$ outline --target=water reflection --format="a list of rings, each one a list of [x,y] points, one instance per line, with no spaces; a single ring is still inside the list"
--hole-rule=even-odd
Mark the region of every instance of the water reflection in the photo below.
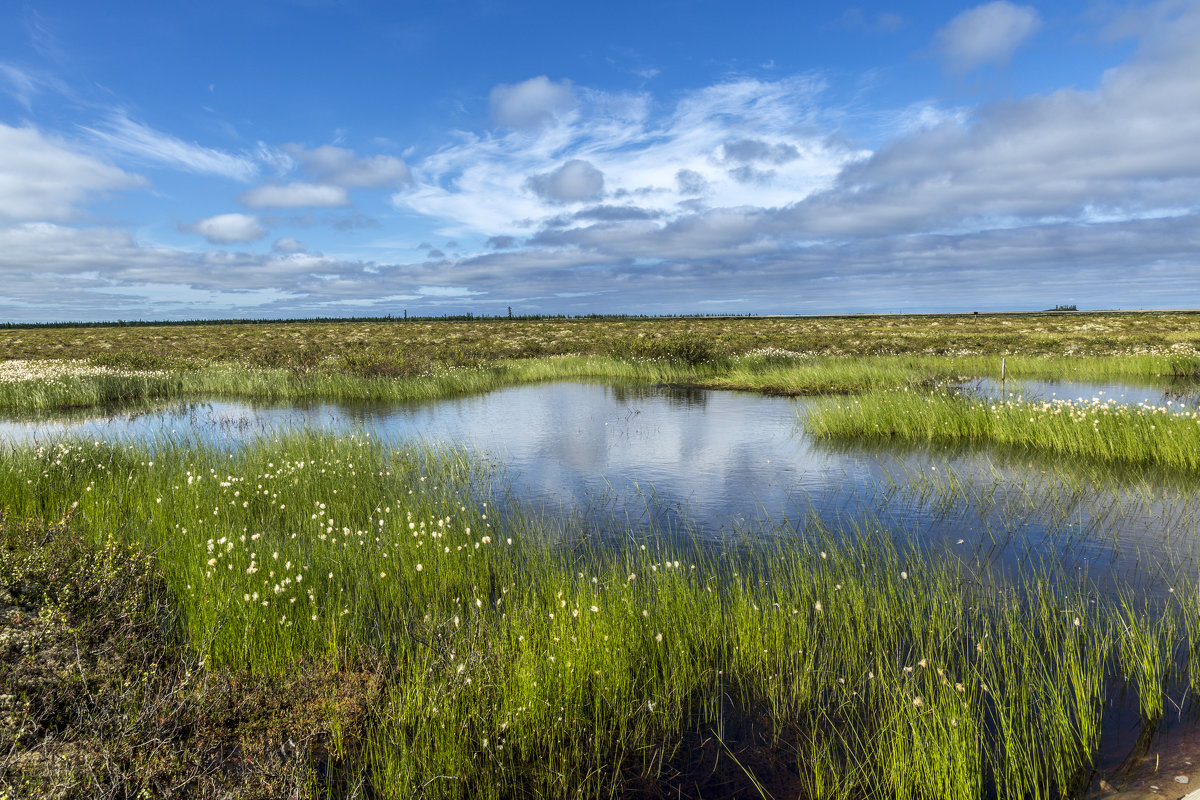
[[[101,416],[0,422],[0,440],[28,442],[68,433],[88,438],[121,439],[187,438],[223,446],[292,429],[366,430],[386,441],[460,444],[483,451],[505,466],[504,477],[515,501],[529,511],[576,514],[592,527],[618,533],[632,525],[652,524],[665,532],[722,538],[817,518],[831,526],[898,531],[982,574],[994,569],[1010,574],[1018,565],[1049,563],[1105,584],[1124,578],[1162,586],[1180,575],[1193,575],[1200,560],[1200,511],[1189,481],[1144,470],[1112,469],[1071,460],[1034,458],[1017,451],[828,444],[809,439],[799,426],[804,401],[747,393],[655,387],[560,383],[521,387],[427,404],[268,406],[223,401]],[[1052,391],[1097,392],[1098,388],[1055,384]]]
[[[968,381],[963,388],[973,395],[995,400],[1042,402],[1065,401],[1076,403],[1091,403],[1095,402],[1134,406],[1143,405],[1191,410],[1200,409],[1200,384],[1193,380],[1176,379],[1164,384],[1137,386],[1121,383],[1016,380],[1000,381],[988,378]]]

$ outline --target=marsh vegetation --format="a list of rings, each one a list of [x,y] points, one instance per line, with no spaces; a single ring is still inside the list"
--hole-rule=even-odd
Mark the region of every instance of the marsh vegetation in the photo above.
[[[1186,726],[1200,681],[1200,587],[1193,568],[1101,584],[1067,566],[1061,537],[1012,569],[954,553],[884,519],[839,519],[817,512],[764,520],[721,536],[631,521],[617,528],[569,511],[538,513],[502,491],[504,466],[460,446],[383,440],[368,430],[264,431],[229,443],[168,434],[134,441],[64,436],[7,445],[0,467],[6,630],[37,629],[51,655],[17,635],[4,662],[3,780],[18,797],[237,792],[244,796],[513,797],[1072,797],[1143,778],[1150,745],[1113,746],[1113,716],[1132,713],[1139,732]],[[988,486],[987,474],[892,470],[875,496],[908,494],[929,507],[986,504],[1000,520],[1036,502],[1063,532],[1086,517],[1078,506],[1111,492],[1185,528],[1195,520],[1200,423],[1193,408],[990,401],[955,391],[970,378],[993,375],[1002,352],[1011,378],[1163,381],[1195,371],[1197,334],[1189,315],[997,319],[561,321],[392,324],[385,333],[362,325],[3,330],[12,355],[0,386],[0,406],[13,412],[193,399],[416,401],[565,378],[821,395],[797,423],[835,447],[971,447],[1038,464],[1024,480]],[[1140,489],[1136,476],[1144,466],[1169,477]],[[70,666],[71,649],[112,655]],[[1089,509],[1096,520],[1124,512]]]

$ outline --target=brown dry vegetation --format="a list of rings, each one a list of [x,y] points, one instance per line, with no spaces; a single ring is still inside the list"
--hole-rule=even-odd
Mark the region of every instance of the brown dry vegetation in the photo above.
[[[285,676],[255,674],[248,670],[210,670],[168,636],[173,614],[152,559],[112,540],[98,548],[85,542],[68,524],[0,519],[0,798],[104,798],[171,797],[269,798],[308,795],[318,786],[337,796],[351,796],[362,779],[349,773],[345,755],[354,745],[379,698],[383,670],[339,668],[320,662]]]
[[[1138,313],[1062,313],[986,315],[804,317],[510,320],[251,323],[109,327],[16,328],[0,330],[0,354],[9,359],[82,358],[129,369],[178,368],[224,362],[256,367],[289,367],[299,372],[321,369],[394,377],[424,373],[434,366],[477,366],[503,359],[572,354],[661,357],[675,355],[687,360],[735,355],[766,349],[817,355],[852,356],[907,354],[946,355],[1118,355],[1200,349],[1200,312],[1142,312]]]

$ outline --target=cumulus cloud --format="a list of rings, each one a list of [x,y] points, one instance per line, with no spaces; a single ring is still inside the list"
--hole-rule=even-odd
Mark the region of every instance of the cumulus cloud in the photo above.
[[[486,244],[490,249],[497,250],[505,250],[515,248],[518,244],[518,240],[511,236],[502,235],[498,236],[489,237]]]
[[[604,198],[634,199],[638,207],[670,217],[687,210],[681,203],[702,194],[707,205],[786,205],[830,186],[842,166],[867,154],[826,133],[841,124],[837,118],[826,119],[817,100],[825,84],[813,75],[770,81],[741,79],[686,92],[675,105],[655,113],[656,105],[647,94],[613,94],[581,88],[575,111],[535,130],[514,130],[482,135],[463,134],[457,142],[426,157],[415,166],[422,179],[391,198],[397,208],[440,219],[457,235],[508,235],[523,239],[543,224],[557,223],[567,195],[583,203],[599,199],[598,194],[587,197],[597,184],[566,195],[553,189],[549,178],[571,160],[583,161],[602,174]],[[727,173],[731,165],[724,163],[724,144],[745,139],[761,140],[769,149],[767,155],[785,161],[768,183],[742,183]],[[786,146],[794,147],[799,157],[791,160]]]
[[[974,116],[948,120],[890,142],[869,159],[846,168],[832,189],[781,212],[780,230],[801,230],[812,235],[873,235],[948,229],[1009,227],[1051,221],[1078,222],[1176,215],[1196,209],[1200,191],[1200,106],[1193,101],[1200,93],[1200,51],[1188,44],[1200,39],[1200,6],[1174,20],[1169,34],[1144,46],[1130,62],[1107,72],[1096,91],[1065,90],[981,108]]]
[[[1007,63],[1017,48],[1041,27],[1041,20],[1036,10],[1029,6],[1019,6],[1004,0],[997,0],[962,12],[936,34],[936,44],[946,66],[955,72],[965,72],[987,64],[1002,65]]]
[[[273,243],[272,248],[274,251],[282,253],[297,253],[307,251],[307,244],[292,237],[285,236],[279,238]]]
[[[782,142],[773,144],[757,139],[738,139],[724,142],[722,147],[725,161],[743,164],[762,163],[781,165],[800,158],[800,153],[794,145]]]
[[[581,220],[610,221],[620,221],[654,219],[663,216],[662,212],[633,206],[624,206],[602,205],[583,209],[572,215],[572,219]]]
[[[500,127],[523,129],[535,128],[550,122],[556,117],[572,110],[578,102],[570,81],[554,82],[542,75],[514,85],[501,84],[493,88],[489,97],[492,119]]]
[[[204,236],[210,243],[219,244],[244,243],[258,240],[265,236],[266,231],[253,216],[237,213],[230,213],[217,215],[197,221],[184,229]]]
[[[324,183],[344,187],[385,188],[410,183],[412,178],[409,168],[402,160],[390,155],[378,155],[359,158],[354,151],[330,145],[324,145],[313,149],[292,148],[292,153],[305,169]]]
[[[708,182],[703,175],[696,171],[691,169],[681,169],[676,172],[675,177],[676,186],[678,191],[681,195],[697,195],[704,194],[709,188]]]
[[[146,185],[144,179],[74,150],[69,144],[43,134],[33,127],[14,128],[0,123],[0,218],[31,220],[64,220],[77,216],[79,205],[109,192]]]
[[[258,174],[258,166],[254,158],[244,155],[236,155],[184,141],[135,121],[120,113],[114,113],[99,127],[83,127],[96,141],[105,146],[147,162],[156,163],[198,174],[212,174],[240,181],[250,181]]]
[[[242,203],[251,208],[275,207],[282,208],[323,207],[339,207],[349,205],[350,201],[346,190],[339,186],[298,182],[293,182],[288,184],[263,186],[242,193],[238,196]]]
[[[736,181],[743,184],[764,184],[769,183],[776,174],[774,170],[759,170],[749,165],[745,165],[729,170],[729,175]]]
[[[604,194],[604,174],[588,162],[581,159],[571,159],[552,172],[531,176],[525,184],[531,191],[547,202],[565,204],[600,199]]]

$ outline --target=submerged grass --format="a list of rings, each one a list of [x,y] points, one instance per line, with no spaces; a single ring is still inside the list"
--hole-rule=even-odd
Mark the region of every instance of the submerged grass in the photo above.
[[[0,501],[13,517],[52,519],[102,543],[110,537],[151,555],[177,613],[174,633],[205,670],[288,677],[317,667],[353,676],[356,665],[381,661],[388,666],[368,720],[352,728],[330,721],[328,742],[341,772],[322,792],[338,797],[357,784],[379,797],[650,796],[959,797],[1058,797],[1078,791],[1096,747],[1106,680],[1133,680],[1151,718],[1168,676],[1169,662],[1147,656],[1147,641],[1193,650],[1200,603],[1138,611],[1027,579],[1020,588],[981,593],[952,566],[879,535],[842,538],[820,526],[755,542],[680,548],[634,530],[623,543],[559,534],[490,504],[477,463],[462,451],[385,447],[370,437],[302,433],[261,440],[233,451],[169,439],[139,446],[71,440],[10,449],[0,461]],[[1183,613],[1181,624],[1159,620]]]

